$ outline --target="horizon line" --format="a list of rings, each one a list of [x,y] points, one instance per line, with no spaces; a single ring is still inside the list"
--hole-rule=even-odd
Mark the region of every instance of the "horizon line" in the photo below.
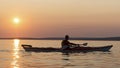
[[[65,38],[63,37],[47,37],[41,38],[37,38],[33,37],[35,38],[31,37],[11,37],[7,38],[0,38],[1,39],[15,39],[28,40],[63,40]],[[71,37],[70,40],[120,40],[120,37]]]

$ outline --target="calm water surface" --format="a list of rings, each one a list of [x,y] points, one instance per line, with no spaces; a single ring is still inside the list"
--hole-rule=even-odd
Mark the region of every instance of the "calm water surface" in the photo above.
[[[71,42],[79,43],[83,43],[87,42],[89,43],[88,46],[101,46],[113,44],[114,45],[110,52],[97,52],[77,53],[71,53],[65,54],[58,52],[25,52],[21,46],[21,44],[30,44],[34,46],[41,47],[60,47],[61,40],[21,40],[15,39],[13,40],[0,40],[0,68],[120,68],[120,42],[118,41],[83,41],[79,40],[75,41],[76,40],[71,40]]]

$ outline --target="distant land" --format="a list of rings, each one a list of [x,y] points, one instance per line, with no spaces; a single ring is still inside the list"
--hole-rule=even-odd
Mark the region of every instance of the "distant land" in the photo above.
[[[85,37],[87,38],[83,37],[79,38],[80,37],[76,38],[71,37],[70,40],[102,40],[115,41],[120,41],[120,37],[110,37],[98,38],[89,38]],[[15,39],[28,40],[63,40],[65,38],[59,37],[54,37],[42,38],[24,38],[26,37],[22,38],[17,37],[15,38],[0,38],[1,39]]]

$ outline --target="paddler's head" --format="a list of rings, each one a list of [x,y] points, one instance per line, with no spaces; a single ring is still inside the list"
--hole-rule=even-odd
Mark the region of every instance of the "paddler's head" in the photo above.
[[[69,36],[67,35],[65,35],[65,40],[68,40],[69,38]]]

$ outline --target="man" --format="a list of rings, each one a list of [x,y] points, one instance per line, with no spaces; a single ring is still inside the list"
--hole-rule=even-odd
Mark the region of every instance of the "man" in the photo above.
[[[70,46],[75,45],[80,45],[78,44],[72,43],[67,40],[69,40],[69,36],[67,35],[66,35],[64,40],[63,40],[61,44],[62,46],[62,50],[67,49],[71,48],[70,47]]]

